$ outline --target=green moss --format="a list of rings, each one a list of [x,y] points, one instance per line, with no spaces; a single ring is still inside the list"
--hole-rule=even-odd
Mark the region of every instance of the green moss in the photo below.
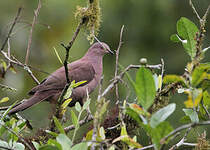
[[[91,4],[90,2],[87,7],[83,7],[77,6],[77,11],[76,9],[75,17],[80,18],[78,19],[86,18],[87,20],[85,24],[86,29],[88,33],[87,39],[91,42],[89,43],[93,43],[94,39],[94,35],[97,36],[99,29],[101,21],[101,13],[99,4],[99,0],[93,0]]]

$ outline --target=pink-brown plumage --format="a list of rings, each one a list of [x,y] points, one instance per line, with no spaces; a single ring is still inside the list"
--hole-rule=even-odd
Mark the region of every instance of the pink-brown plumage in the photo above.
[[[83,104],[83,101],[86,96],[87,89],[89,94],[96,88],[99,83],[103,70],[103,58],[104,54],[109,53],[110,49],[108,45],[104,43],[100,42],[101,43],[97,42],[92,45],[88,50],[86,54],[80,59],[69,64],[68,65],[69,78],[71,82],[72,81],[75,80],[75,82],[83,81],[87,81],[86,82],[72,90],[72,96],[71,94],[72,101],[69,105],[70,107],[74,105],[77,101],[81,104]],[[44,100],[54,101],[57,100],[65,86],[66,82],[65,70],[63,66],[54,72],[39,85],[33,88],[32,89],[29,93],[32,96],[21,104],[11,109],[8,114],[13,114],[17,112],[22,111]]]

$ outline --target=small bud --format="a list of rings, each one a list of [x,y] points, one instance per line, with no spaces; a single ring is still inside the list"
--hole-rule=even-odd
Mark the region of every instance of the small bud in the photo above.
[[[142,65],[146,65],[147,63],[147,59],[145,58],[141,58],[140,61],[141,66]]]

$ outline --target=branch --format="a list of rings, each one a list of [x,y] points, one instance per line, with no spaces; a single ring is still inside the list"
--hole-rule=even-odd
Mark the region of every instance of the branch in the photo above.
[[[108,86],[104,91],[101,96],[102,97],[106,95],[119,81],[123,78],[125,73],[131,69],[135,68],[136,69],[137,69],[145,65],[132,65],[132,64],[128,66],[117,76],[116,75],[116,79],[115,77],[114,79]],[[146,65],[147,68],[154,69],[161,69],[161,64],[157,64],[159,65]]]
[[[19,135],[14,131],[10,128],[5,125],[1,122],[0,121],[0,125],[7,129],[8,131],[17,136],[20,141],[24,143],[26,147],[30,150],[33,150],[33,148],[27,143],[23,137]]]
[[[87,116],[82,120],[79,121],[79,125],[81,126],[93,120],[93,116],[91,114],[87,114],[89,115]],[[75,126],[73,125],[67,127],[65,127],[64,130],[67,134],[70,130],[71,130],[75,129]]]
[[[119,43],[118,47],[116,51],[116,58],[115,73],[115,78],[116,78],[118,73],[118,69],[119,55],[119,51],[121,47],[122,43],[123,44],[122,40],[122,36],[124,28],[124,24],[121,28],[120,37]],[[116,96],[117,102],[119,100],[118,85],[118,84],[115,85]]]
[[[13,59],[10,58],[6,52],[2,51],[1,50],[1,54],[11,63],[16,64],[16,65],[21,67],[28,72],[28,73],[37,84],[41,84],[40,83],[36,77],[35,77],[30,69],[30,68],[34,68],[33,67],[24,65],[24,64],[19,61],[14,57],[12,55]],[[37,68],[36,70],[38,70]]]
[[[169,150],[174,150],[179,147],[183,145],[184,145],[186,138],[192,128],[191,127],[189,128],[188,129],[181,140],[176,144],[172,146]]]
[[[152,145],[146,146],[142,148],[136,149],[139,150],[146,150],[147,149],[152,148],[156,145],[153,144]]]
[[[34,17],[32,22],[29,36],[27,48],[26,52],[25,63],[27,66],[29,59],[29,57],[30,49],[32,41],[32,37],[34,26],[36,22],[39,12],[41,8],[41,0],[38,0],[38,4],[37,8],[34,12]]]
[[[16,16],[9,31],[7,36],[2,46],[0,51],[2,51],[4,48],[7,42],[10,37],[10,35],[11,35],[15,25],[16,25],[17,22],[19,18],[21,13],[22,7],[18,8],[18,11]]]
[[[81,28],[84,23],[83,18],[78,25],[74,34],[72,38],[72,39],[66,47],[63,43],[61,45],[65,48],[66,52],[66,56],[64,61],[64,65],[66,78],[67,83],[64,88],[62,92],[58,101],[58,104],[61,104],[63,100],[63,98],[66,93],[68,88],[69,88],[70,84],[69,74],[68,70],[68,66],[69,52],[75,40],[79,33]]]
[[[197,126],[208,125],[210,125],[210,121],[205,121],[203,122],[195,123],[191,123],[183,125],[177,128],[168,134],[168,135],[161,139],[160,143],[163,144],[166,142],[169,137],[175,134],[176,134],[176,133],[188,128],[193,128]]]

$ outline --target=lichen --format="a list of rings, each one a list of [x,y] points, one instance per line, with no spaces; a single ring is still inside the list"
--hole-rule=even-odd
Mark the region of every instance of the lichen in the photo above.
[[[88,33],[87,40],[89,40],[92,44],[94,40],[94,36],[97,36],[98,34],[101,21],[101,12],[99,2],[99,0],[94,0],[89,2],[87,6],[88,7],[83,7],[77,6],[77,9],[75,13],[75,17],[80,19],[84,18],[88,20],[85,23],[85,28]]]

